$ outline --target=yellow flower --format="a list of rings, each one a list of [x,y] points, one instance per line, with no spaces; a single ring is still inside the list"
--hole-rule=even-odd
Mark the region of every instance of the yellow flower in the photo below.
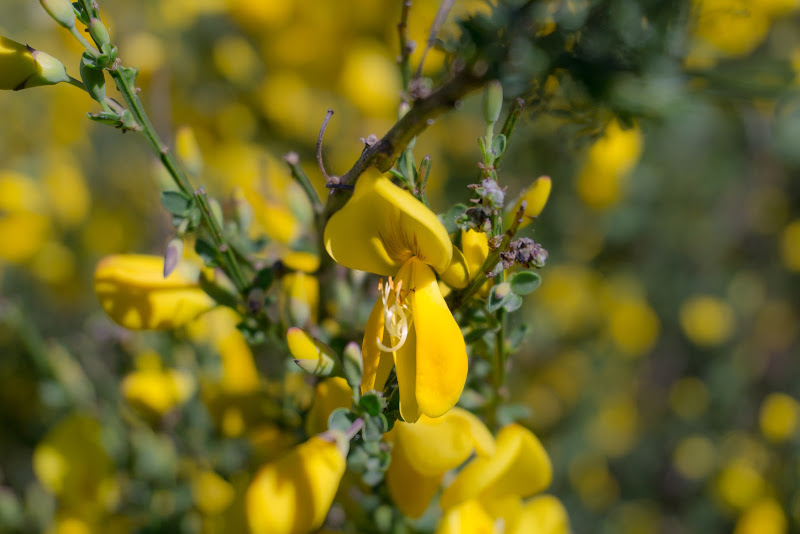
[[[172,369],[165,369],[158,354],[148,352],[140,356],[137,360],[138,369],[126,375],[121,384],[122,393],[126,400],[134,406],[142,408],[146,413],[160,417],[170,410],[186,402],[194,392],[196,385],[191,375]]]
[[[305,429],[307,434],[311,435],[325,431],[328,427],[328,419],[333,410],[340,407],[345,408],[349,408],[353,402],[353,393],[350,387],[344,378],[338,377],[332,377],[320,381],[316,386],[313,401],[305,420]]]
[[[512,209],[505,218],[504,223],[505,228],[508,229],[513,221],[514,216],[520,208],[523,201],[527,203],[523,216],[523,220],[518,227],[520,229],[526,226],[541,213],[545,206],[550,194],[552,186],[552,182],[549,176],[539,176],[528,188],[523,191]]]
[[[495,444],[490,432],[476,416],[466,410],[456,407],[440,418],[420,417],[416,424],[397,422],[386,438],[393,442],[392,461],[386,474],[387,487],[394,502],[400,510],[409,517],[416,518],[423,514],[440,486],[444,474],[462,464],[474,451],[483,456],[489,456],[495,453]]]
[[[496,440],[496,453],[487,457],[477,457],[461,471],[451,485],[442,492],[440,503],[445,510],[474,498],[484,501],[501,498],[512,495],[524,498],[541,491],[549,485],[552,478],[552,466],[548,455],[535,435],[525,428],[517,424],[510,424],[499,431]]]
[[[246,493],[246,508],[252,534],[304,534],[321,526],[332,503],[345,469],[347,442],[343,440],[344,445],[316,436],[291,450],[282,458],[261,468],[255,476]]]
[[[524,504],[519,497],[513,496],[501,499],[487,501],[476,499],[471,499],[448,510],[437,529],[435,534],[566,534],[570,533],[568,516],[562,503],[556,498],[550,495],[541,495]]]
[[[191,277],[179,266],[167,279],[163,275],[163,258],[158,256],[136,255],[111,255],[101,260],[96,269],[94,279],[95,291],[105,312],[117,323],[129,329],[160,330],[180,327],[214,306],[214,302],[199,286],[195,277]]]
[[[440,291],[434,272],[445,273],[454,257],[454,250],[446,230],[435,214],[406,191],[396,186],[386,177],[373,170],[366,173],[358,181],[353,196],[341,210],[332,216],[325,230],[324,239],[327,251],[335,261],[348,267],[395,278],[382,285],[381,296],[373,309],[366,326],[363,344],[364,372],[361,386],[362,392],[382,387],[394,363],[400,391],[400,412],[406,422],[415,422],[421,414],[438,418],[455,405],[463,389],[467,372],[467,358],[465,344],[459,327],[449,310]]]
[[[0,90],[15,90],[70,81],[63,64],[58,60],[47,54],[2,36],[0,36]]]
[[[794,398],[788,395],[781,393],[771,393],[764,400],[761,406],[759,414],[759,425],[764,436],[770,441],[776,443],[784,442],[790,439],[795,433],[797,429],[800,416],[800,406]]]
[[[721,344],[728,340],[733,333],[735,322],[733,310],[727,302],[719,298],[705,295],[695,295],[686,300],[681,306],[679,316],[681,326],[688,338],[698,346],[707,347],[713,347]]]

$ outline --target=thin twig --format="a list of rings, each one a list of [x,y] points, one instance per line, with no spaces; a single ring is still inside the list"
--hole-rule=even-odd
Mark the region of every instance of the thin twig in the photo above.
[[[429,35],[418,66],[416,74],[416,78],[420,78],[422,73],[424,62],[429,51],[435,43],[439,32],[445,21],[455,1],[456,0],[442,0],[440,4],[430,30]]]
[[[525,101],[521,98],[517,98],[514,102],[509,110],[508,114],[502,128],[501,134],[505,136],[507,141],[508,141],[515,128],[517,122],[521,116],[525,108]],[[499,163],[503,156],[503,154],[501,154],[495,158],[494,167],[497,168]]]
[[[334,112],[332,109],[328,109],[326,116],[322,124],[320,129],[316,146],[316,157],[319,168],[321,173],[325,178],[327,182],[331,180],[325,169],[323,164],[322,153],[322,141],[324,133],[327,127],[329,121]]]
[[[402,77],[403,85],[403,98],[405,99],[409,89],[409,84],[411,76],[410,59],[410,55],[413,51],[414,47],[413,42],[409,41],[408,28],[408,21],[410,10],[412,4],[411,0],[402,0],[402,6],[400,20],[397,27],[398,29],[400,52],[398,59]]]
[[[429,126],[435,117],[453,108],[467,94],[481,87],[486,78],[486,74],[477,75],[467,67],[426,97],[415,101],[414,105],[384,136],[381,140],[366,148],[351,169],[340,178],[339,183],[344,186],[351,186],[366,169],[373,166],[384,172],[389,170],[410,141]],[[326,205],[325,218],[327,220],[344,205],[348,197],[343,188],[338,187],[333,189]]]

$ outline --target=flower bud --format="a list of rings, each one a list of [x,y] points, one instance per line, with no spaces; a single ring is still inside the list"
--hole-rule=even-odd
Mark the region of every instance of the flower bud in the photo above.
[[[498,121],[502,107],[503,101],[503,92],[502,85],[499,80],[491,80],[485,85],[483,96],[483,114],[485,122],[489,125],[493,125]]]
[[[506,228],[510,227],[517,212],[520,208],[523,201],[527,203],[523,215],[523,219],[518,228],[521,229],[529,224],[534,218],[538,217],[546,204],[550,194],[552,185],[550,177],[546,176],[541,176],[534,181],[520,196],[506,220],[504,225]]]
[[[115,322],[129,329],[160,330],[177,328],[187,323],[202,313],[211,309],[216,304],[199,286],[196,277],[189,276],[185,269],[178,268],[166,279],[163,275],[164,259],[159,256],[135,255],[112,255],[101,260],[96,269],[94,279],[94,288],[104,310]]]
[[[75,24],[75,15],[72,4],[67,0],[40,0],[40,4],[55,21],[62,26],[68,29],[73,27]]]
[[[319,377],[326,377],[341,374],[341,364],[338,356],[330,347],[316,339],[300,328],[292,327],[287,330],[287,339],[290,352],[294,358],[295,363],[305,371]]]
[[[315,436],[291,450],[288,454],[275,462],[267,464],[257,472],[246,493],[246,508],[248,523],[253,534],[301,534],[320,528],[332,503],[345,470],[347,441],[341,440],[329,441],[319,436]],[[340,448],[341,443],[345,443],[345,451]]]
[[[110,38],[108,30],[100,20],[96,18],[91,18],[88,26],[89,32],[98,47],[102,48],[103,45],[110,44]]]
[[[0,90],[16,90],[45,85],[51,85],[69,80],[64,65],[53,57],[7,38],[0,36]]]

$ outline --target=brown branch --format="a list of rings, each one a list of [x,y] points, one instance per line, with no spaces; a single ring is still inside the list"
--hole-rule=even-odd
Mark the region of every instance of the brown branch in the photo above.
[[[368,168],[373,166],[384,172],[388,171],[411,140],[428,127],[435,117],[454,108],[457,102],[469,93],[481,87],[486,80],[486,73],[476,74],[469,69],[464,69],[426,97],[417,100],[407,114],[399,120],[384,136],[381,140],[371,146],[366,147],[354,165],[340,180],[341,185],[354,185],[359,176]],[[325,221],[343,206],[348,197],[348,192],[338,188],[333,189],[326,205]]]

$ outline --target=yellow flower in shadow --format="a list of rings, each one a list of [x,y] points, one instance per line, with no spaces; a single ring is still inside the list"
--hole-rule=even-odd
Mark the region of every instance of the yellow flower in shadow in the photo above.
[[[510,424],[499,431],[496,440],[496,453],[486,457],[480,456],[471,461],[458,475],[451,485],[444,490],[441,497],[441,505],[446,510],[471,499],[485,501],[511,496],[526,497],[542,491],[550,484],[552,477],[552,467],[549,457],[536,436],[525,428],[517,424]]]
[[[415,422],[421,414],[438,418],[455,405],[463,389],[467,372],[467,358],[465,344],[459,327],[445,303],[434,272],[445,273],[454,261],[465,261],[461,253],[456,254],[446,230],[435,214],[410,194],[373,169],[364,174],[357,183],[353,196],[341,210],[332,216],[324,232],[325,247],[334,260],[347,267],[390,277],[387,283],[381,285],[381,295],[367,322],[363,344],[364,371],[361,385],[362,393],[382,386],[394,364],[400,390],[400,412],[406,422]],[[469,281],[465,275],[461,280],[447,280],[461,288]]]
[[[163,276],[163,258],[159,256],[137,255],[112,255],[102,259],[95,270],[94,283],[95,291],[105,312],[120,325],[133,330],[163,330],[177,328],[189,322],[202,313],[211,309],[216,304],[199,286],[196,278],[189,275],[185,267],[179,266],[168,278]]]
[[[395,504],[407,517],[418,518],[424,513],[440,486],[443,476],[446,472],[459,466],[475,451],[479,456],[491,456],[495,451],[494,438],[482,422],[473,414],[456,406],[440,418],[430,418],[422,415],[416,424],[397,422],[386,438],[393,443],[392,460],[386,474],[386,481],[389,492]]]
[[[348,445],[346,440],[327,439],[320,436],[315,436],[296,447],[280,459],[261,468],[255,476],[246,493],[246,507],[249,524],[252,534],[304,534],[321,526],[332,503],[345,469],[345,461]]]

